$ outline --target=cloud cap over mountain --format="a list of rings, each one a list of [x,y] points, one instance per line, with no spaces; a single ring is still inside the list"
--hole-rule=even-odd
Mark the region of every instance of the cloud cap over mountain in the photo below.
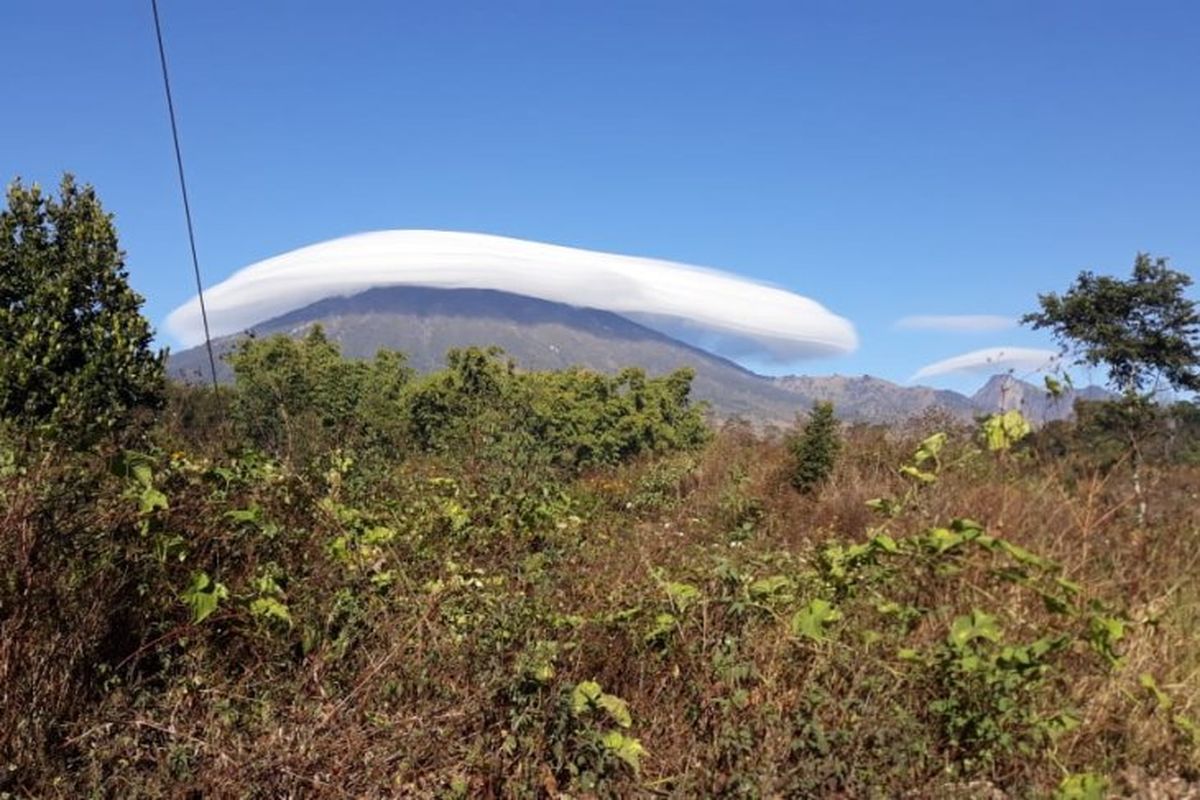
[[[547,300],[660,320],[682,330],[689,330],[733,356],[751,355],[782,363],[813,357],[847,354],[858,346],[854,325],[810,298],[721,271],[657,259],[606,253],[479,233],[420,230],[389,230],[354,235],[308,246],[252,264],[204,292],[208,317],[213,336],[239,332],[261,321],[327,297],[351,295],[375,287],[407,285],[446,288],[494,289]],[[187,346],[204,340],[198,299],[194,297],[167,316],[166,328]]]
[[[1061,360],[1060,354],[1052,350],[1017,347],[993,347],[974,351],[932,363],[921,368],[909,379],[913,381],[942,375],[961,373],[990,374],[1010,370],[1022,373],[1027,373],[1052,370],[1058,366]]]

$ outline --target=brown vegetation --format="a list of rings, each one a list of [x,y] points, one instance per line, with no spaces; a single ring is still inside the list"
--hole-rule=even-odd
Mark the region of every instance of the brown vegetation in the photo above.
[[[296,465],[255,455],[185,455],[183,432],[165,427],[144,467],[58,453],[2,477],[5,586],[0,637],[0,790],[38,796],[495,796],[890,796],[1086,796],[1104,781],[1117,793],[1185,790],[1199,769],[1200,643],[1198,468],[1160,465],[1148,483],[1152,524],[1138,530],[1121,477],[1028,450],[997,455],[979,450],[970,431],[954,431],[939,455],[935,481],[917,487],[898,472],[930,430],[851,429],[832,479],[808,497],[791,488],[787,445],[733,424],[700,451],[681,451],[568,477],[486,457],[410,453],[389,463],[353,462],[336,451],[316,464]],[[1005,546],[975,537],[936,554],[929,534],[970,517]],[[954,650],[947,633],[966,617],[985,633]],[[1000,650],[1052,641],[1023,668]],[[612,701],[576,700],[579,687],[591,681]],[[897,498],[891,518],[870,511],[868,500]],[[991,618],[1003,639],[987,639]]]

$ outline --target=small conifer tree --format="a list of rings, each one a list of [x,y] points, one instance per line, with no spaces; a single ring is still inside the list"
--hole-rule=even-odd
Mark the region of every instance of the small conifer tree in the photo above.
[[[792,458],[791,483],[801,494],[811,494],[827,481],[833,470],[841,447],[841,441],[832,403],[820,400],[814,404],[810,417],[801,435],[794,437],[789,444]]]

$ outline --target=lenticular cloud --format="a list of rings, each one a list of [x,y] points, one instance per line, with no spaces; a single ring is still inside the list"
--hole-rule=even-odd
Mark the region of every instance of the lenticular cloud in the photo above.
[[[393,230],[360,234],[308,246],[250,265],[204,293],[209,321],[214,336],[237,333],[263,321],[328,297],[352,295],[371,288],[407,285],[441,288],[491,289],[634,316],[655,327],[688,330],[732,356],[751,355],[779,362],[852,352],[858,344],[853,325],[807,297],[719,271],[656,259],[604,253],[484,234],[418,230]],[[169,314],[166,326],[186,346],[204,341],[199,302],[195,297]]]
[[[948,374],[961,373],[981,373],[986,374],[1009,370],[1024,372],[1036,372],[1052,370],[1060,364],[1061,359],[1060,354],[1052,350],[1014,347],[994,347],[974,351],[927,365],[918,370],[910,380],[916,380]]]

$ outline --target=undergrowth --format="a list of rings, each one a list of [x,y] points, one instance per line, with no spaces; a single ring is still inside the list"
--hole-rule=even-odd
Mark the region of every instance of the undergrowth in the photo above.
[[[74,454],[55,448],[8,450],[0,465],[3,582],[0,586],[0,792],[8,796],[250,796],[578,797],[595,796],[861,797],[1032,796],[1079,798],[1138,792],[1149,781],[1196,780],[1200,764],[1200,599],[1194,577],[1200,555],[1195,466],[1159,465],[1147,484],[1153,524],[1138,529],[1124,484],[1107,473],[963,430],[846,429],[840,459],[817,494],[794,491],[789,443],[732,424],[706,442],[690,428],[660,447],[643,438],[676,413],[664,405],[646,428],[626,427],[617,411],[643,378],[631,374],[612,385],[587,376],[564,390],[592,392],[616,423],[558,425],[552,437],[524,436],[503,414],[535,396],[539,431],[555,420],[556,395],[488,362],[466,359],[470,374],[494,380],[495,401],[452,429],[439,420],[453,376],[421,382],[421,447],[396,420],[397,440],[354,434],[339,422],[317,448],[285,417],[253,447],[235,425],[213,421],[200,433],[185,421],[220,420],[200,394],[180,390],[157,427],[124,447]]]

